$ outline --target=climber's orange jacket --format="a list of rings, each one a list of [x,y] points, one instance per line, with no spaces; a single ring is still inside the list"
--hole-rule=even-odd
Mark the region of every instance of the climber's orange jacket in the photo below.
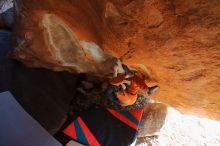
[[[148,90],[148,86],[145,83],[143,79],[142,79],[136,75],[133,75],[135,76],[131,78],[131,83],[129,89],[126,91],[120,91],[116,93],[116,95],[118,99],[124,107],[125,106],[131,105],[135,103],[137,99],[137,94],[139,90],[142,90],[145,94]],[[122,74],[120,75],[116,76],[118,77],[113,77],[110,81],[111,84],[116,86],[120,86],[119,85],[126,82],[127,81],[125,77],[126,76]]]

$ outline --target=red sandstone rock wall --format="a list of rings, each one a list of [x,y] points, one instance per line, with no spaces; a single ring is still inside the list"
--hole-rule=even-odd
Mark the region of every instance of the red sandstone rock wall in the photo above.
[[[17,41],[19,45],[16,51],[17,58],[26,64],[33,67],[44,67],[56,70],[65,70],[83,72],[108,72],[112,65],[110,61],[114,60],[109,54],[119,58],[125,63],[137,69],[142,70],[155,82],[159,84],[161,88],[155,95],[154,98],[167,104],[172,106],[185,113],[189,113],[216,119],[220,119],[220,16],[220,0],[108,0],[67,0],[63,1],[59,0],[16,0],[17,15],[16,30]]]

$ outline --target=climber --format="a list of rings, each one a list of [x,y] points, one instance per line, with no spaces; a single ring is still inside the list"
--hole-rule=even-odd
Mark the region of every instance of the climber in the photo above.
[[[149,96],[153,94],[159,88],[158,86],[148,87],[144,81],[143,77],[140,77],[143,75],[138,75],[137,71],[136,73],[130,70],[126,65],[122,65],[123,68],[125,72],[124,74],[118,74],[117,72],[118,68],[116,65],[114,68],[114,75],[110,80],[110,85],[107,89],[105,93],[106,96],[112,101],[124,107],[124,106],[128,106],[133,105],[136,101],[138,96],[138,92],[141,91]]]

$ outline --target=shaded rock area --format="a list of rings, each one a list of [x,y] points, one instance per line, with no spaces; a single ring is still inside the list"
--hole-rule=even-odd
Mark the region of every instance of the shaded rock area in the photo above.
[[[70,104],[74,97],[77,86],[78,80],[80,79],[80,75],[72,74],[65,72],[54,72],[49,70],[43,69],[34,69],[28,68],[19,62],[12,59],[12,52],[14,49],[12,41],[12,33],[6,30],[0,30],[0,92],[7,91],[9,90],[16,98],[17,100],[28,113],[35,119],[48,131],[52,134],[58,131],[67,118],[67,114],[70,109]],[[4,25],[6,20],[10,20],[12,14],[3,15],[1,14],[2,17],[4,17]],[[6,29],[10,29],[10,25],[8,25]],[[8,12],[7,11],[2,13]]]
[[[0,28],[3,28],[4,26],[2,18],[2,16],[0,16]]]
[[[103,75],[110,73],[114,57],[120,58],[122,62],[136,69],[145,73],[151,81],[160,85],[161,90],[155,94],[154,98],[173,107],[183,112],[216,119],[220,119],[220,76],[220,46],[219,42],[220,30],[220,0],[110,0],[67,0],[63,1],[57,0],[46,0],[42,1],[36,0],[15,0],[16,12],[16,22],[15,33],[17,45],[16,54],[17,59],[31,67],[40,67],[49,68],[57,71],[64,70],[72,72],[91,72]]]
[[[0,92],[7,90],[9,87],[11,82],[11,78],[13,71],[14,61],[9,58],[8,55],[9,54],[13,51],[13,47],[11,41],[12,43],[12,34],[9,32],[4,30],[0,30],[0,47],[1,45],[0,52]]]
[[[11,30],[13,26],[13,19],[14,21],[13,16],[14,18],[13,11],[14,13],[13,4],[13,0],[1,0],[0,3],[0,28],[9,29]]]
[[[74,100],[77,86],[81,75],[71,74],[67,72],[54,72],[49,70],[43,69],[34,69],[28,68],[19,62],[11,59],[10,55],[13,49],[12,42],[12,36],[10,32],[1,30],[0,33],[0,88],[0,92],[6,91],[8,90],[15,96],[17,100],[29,114],[35,118],[44,128],[52,134],[58,131],[67,118],[67,114],[71,108],[71,101]]]
[[[153,103],[151,104],[147,104],[144,108],[144,113],[143,113],[141,122],[139,128],[138,133],[138,137],[154,136],[159,134],[161,129],[165,123],[165,121],[167,114],[167,106],[161,103]]]
[[[67,117],[67,114],[70,110],[70,102],[74,99],[77,86],[80,75],[72,74],[66,72],[62,72],[56,73],[52,71],[41,69],[31,69],[26,67],[19,63],[16,63],[15,66],[14,71],[12,75],[12,81],[10,86],[10,90],[15,97],[16,97],[18,101],[24,108],[27,111],[44,127],[51,133],[55,133],[65,121]]]

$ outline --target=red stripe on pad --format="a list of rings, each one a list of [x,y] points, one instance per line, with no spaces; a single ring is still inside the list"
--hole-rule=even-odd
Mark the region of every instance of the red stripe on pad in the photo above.
[[[138,109],[134,110],[129,110],[130,114],[132,114],[139,122],[141,120],[143,112],[143,109]]]
[[[111,114],[124,123],[133,128],[136,130],[138,129],[138,125],[137,125],[127,118],[122,114],[116,111],[111,109],[107,109]]]
[[[77,120],[86,138],[90,146],[100,146],[100,144],[99,143],[90,131],[86,125],[81,118],[82,117],[78,117]]]
[[[75,123],[71,123],[67,128],[63,130],[63,134],[64,133],[72,138],[76,140],[77,136],[76,138],[76,132],[74,124]]]

